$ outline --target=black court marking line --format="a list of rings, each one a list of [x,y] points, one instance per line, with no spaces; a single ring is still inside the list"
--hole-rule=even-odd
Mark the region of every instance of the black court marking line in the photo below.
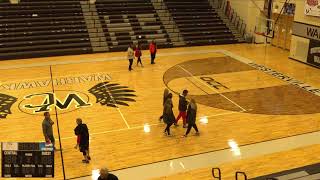
[[[65,172],[64,164],[64,160],[62,150],[61,138],[60,133],[59,125],[58,114],[56,106],[55,107],[55,113],[57,124],[58,138],[59,140],[60,152],[62,165],[63,175],[64,180],[66,179]],[[53,95],[55,92],[53,81],[53,78],[52,67],[50,64],[50,74],[52,89]]]
[[[157,161],[150,163],[146,163],[139,165],[131,166],[123,168],[116,169],[109,171],[111,172],[123,170],[138,167],[148,165],[162,162],[167,161],[174,160],[187,157],[209,153],[216,152],[224,150],[227,150],[231,148],[229,147],[225,147],[227,148],[222,148],[215,150],[207,151],[199,153],[183,156],[167,159],[165,160]],[[296,137],[297,136],[309,134],[317,132],[320,132],[320,130],[315,130],[317,131],[312,131],[304,133],[288,136],[284,137],[276,138],[268,140],[261,141],[259,142],[243,144],[244,145],[239,145],[239,148],[244,147],[242,146],[254,145],[256,144],[268,142],[276,140],[284,139],[292,137]],[[92,176],[92,174],[88,174],[90,175],[86,175],[70,178],[66,179],[68,180],[80,178]],[[178,138],[172,138],[172,140],[176,140]],[[180,139],[181,139],[179,135],[178,137]],[[200,136],[201,138],[201,135]]]
[[[313,64],[307,62],[303,62],[297,59],[295,59],[292,57],[288,57],[288,58],[300,63],[307,65],[309,65],[311,68],[320,69],[320,67]]]
[[[290,169],[275,173],[267,175],[260,176],[258,177],[252,178],[249,180],[264,180],[268,178],[275,178],[281,176],[287,175],[304,171],[305,172],[309,175],[293,178],[291,179],[296,179],[304,177],[307,177],[316,174],[320,173],[320,163],[315,163],[317,164],[313,164],[296,168],[292,169]]]

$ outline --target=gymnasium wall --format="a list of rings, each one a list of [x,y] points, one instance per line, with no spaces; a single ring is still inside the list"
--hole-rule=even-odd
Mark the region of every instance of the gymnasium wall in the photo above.
[[[307,25],[309,28],[318,29],[318,33],[320,33],[320,17],[318,17],[308,16],[304,14],[305,9],[305,0],[296,0],[296,8],[294,20],[294,25],[297,24],[296,28],[293,29],[293,34],[291,39],[290,58],[306,63],[320,67],[320,63],[314,62],[311,60],[313,59],[315,55],[310,55],[309,52],[309,45],[314,46],[315,44],[319,44],[316,46],[320,46],[320,36],[317,37],[319,38],[314,38],[317,36],[313,36],[313,38],[304,37],[297,34],[302,34]],[[308,59],[309,56],[309,61]]]
[[[313,25],[320,26],[320,17],[316,17],[310,16],[305,15],[304,12],[305,0],[296,0],[296,15],[295,13],[294,21],[301,22]]]
[[[257,23],[257,17],[264,18],[266,18],[264,14],[260,12],[264,10],[264,6],[265,0],[229,0],[231,4],[231,6],[245,22],[246,22],[247,26],[246,32],[255,36],[255,43],[263,43],[265,42],[265,38],[263,36],[255,35],[254,32],[255,27]],[[280,13],[281,9],[283,6],[285,2],[285,0],[274,0],[273,3],[273,7],[272,12],[275,13]],[[296,0],[291,0],[290,3],[294,3],[295,1]],[[285,49],[289,49],[290,45],[287,45],[289,46]]]
[[[246,32],[247,32],[251,34],[254,32],[254,29],[256,21],[256,17],[260,16],[260,12],[259,8],[262,9],[263,9],[264,4],[264,0],[254,0],[255,4],[250,0],[229,0],[231,5],[231,8],[233,8],[241,18],[245,21],[247,25]]]

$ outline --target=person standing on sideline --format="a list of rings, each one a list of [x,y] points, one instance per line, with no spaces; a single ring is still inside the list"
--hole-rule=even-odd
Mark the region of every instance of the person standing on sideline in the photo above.
[[[118,177],[110,173],[109,172],[107,168],[101,168],[100,171],[100,177],[99,175],[98,180],[118,180]]]
[[[187,114],[187,119],[188,127],[186,132],[184,136],[183,134],[183,137],[187,137],[187,136],[189,133],[192,127],[195,129],[196,133],[196,135],[199,135],[199,132],[197,126],[195,122],[196,122],[197,111],[197,107],[196,103],[194,99],[191,99],[190,103],[188,107]]]
[[[173,107],[172,99],[172,95],[173,94],[169,93],[166,100],[164,107],[164,111],[163,118],[164,121],[167,125],[164,131],[165,134],[169,136],[171,135],[170,132],[170,126],[174,123],[175,119],[175,117],[172,109]]]
[[[138,41],[138,43],[135,50],[135,57],[137,57],[137,67],[139,64],[139,62],[142,68],[143,66],[141,59],[142,54],[141,49],[141,45]]]
[[[154,60],[155,60],[156,55],[157,51],[157,47],[155,42],[156,41],[152,40],[149,46],[150,53],[151,57],[151,64],[155,64]]]
[[[86,124],[82,123],[82,119],[78,118],[76,120],[77,126],[74,130],[75,134],[77,137],[77,144],[75,147],[76,149],[78,146],[81,153],[82,151],[84,158],[85,159],[81,161],[84,163],[89,163],[89,160],[91,160],[89,153],[89,132]]]
[[[133,70],[132,67],[134,56],[133,44],[131,43],[130,43],[128,48],[127,51],[127,55],[129,62],[129,71]]]
[[[163,112],[161,116],[160,115],[159,120],[160,122],[163,118],[164,110],[164,106],[169,93],[169,91],[166,87],[163,94]]]
[[[45,117],[42,123],[42,129],[43,133],[46,143],[52,143],[52,144],[54,148],[55,149],[56,149],[55,146],[55,139],[53,135],[53,129],[52,127],[54,123],[51,119],[50,117],[50,113],[45,111],[44,116]]]
[[[188,90],[183,90],[183,93],[179,95],[179,104],[178,108],[179,110],[179,114],[176,119],[175,124],[175,126],[178,126],[178,121],[182,116],[183,122],[183,128],[187,128],[186,123],[186,117],[187,113],[186,112],[188,104],[188,101],[186,99],[187,93],[188,95]]]

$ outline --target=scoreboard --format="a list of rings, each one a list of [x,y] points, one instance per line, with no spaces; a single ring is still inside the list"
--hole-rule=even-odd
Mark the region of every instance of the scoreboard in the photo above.
[[[2,169],[2,177],[46,177],[51,178],[49,177],[54,177],[54,150],[52,146],[48,146],[45,142],[41,143],[22,143],[3,142],[1,145],[1,155],[2,163],[1,161]]]

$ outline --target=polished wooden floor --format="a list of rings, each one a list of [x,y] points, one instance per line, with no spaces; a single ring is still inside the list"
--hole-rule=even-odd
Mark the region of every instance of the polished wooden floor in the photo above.
[[[1,89],[1,93],[18,98],[17,102],[11,107],[11,113],[4,119],[0,119],[0,140],[4,142],[22,142],[43,141],[41,123],[44,118],[40,115],[32,115],[31,111],[23,112],[19,109],[24,104],[23,97],[30,94],[50,92],[54,89],[58,98],[63,99],[68,91],[77,92],[87,95],[92,106],[75,110],[74,105],[70,106],[71,111],[58,110],[59,128],[66,175],[67,179],[89,175],[95,169],[105,166],[112,170],[121,169],[144,164],[206,152],[228,148],[228,140],[233,139],[240,145],[250,144],[319,130],[320,112],[308,110],[307,106],[319,106],[313,102],[302,107],[298,114],[269,114],[244,112],[240,109],[224,108],[228,106],[227,101],[218,102],[211,106],[204,102],[198,106],[198,118],[206,116],[209,124],[199,124],[201,136],[191,136],[185,139],[179,137],[186,131],[180,126],[172,129],[174,137],[165,137],[163,133],[164,125],[158,122],[158,118],[162,111],[162,94],[165,87],[164,75],[171,68],[178,64],[186,68],[183,63],[194,60],[199,61],[210,58],[222,58],[226,56],[220,53],[196,53],[207,50],[226,50],[243,57],[249,58],[256,63],[264,65],[315,87],[320,87],[319,70],[292,60],[288,59],[288,52],[271,46],[239,44],[233,45],[211,46],[169,49],[160,49],[155,64],[150,66],[148,52],[143,52],[143,59],[144,67],[138,67],[134,64],[132,73],[127,70],[126,53],[113,53],[59,57],[4,61],[0,61],[0,79],[1,85],[10,85],[21,88]],[[95,98],[88,90],[104,80],[99,78],[89,82],[72,82],[63,84],[59,83],[47,86],[22,89],[18,84],[22,82],[39,81],[44,82],[51,79],[50,67],[53,79],[83,76],[93,74],[104,74],[111,78],[110,82],[119,84],[135,91],[135,102],[126,102],[130,106],[119,106],[119,109],[100,105]],[[243,70],[238,72],[222,73],[209,75],[228,85],[229,89],[215,92],[211,95],[235,91],[243,92],[247,90],[280,86],[288,84],[257,70]],[[76,125],[75,120],[80,116],[90,129],[91,138],[90,151],[92,159],[91,164],[81,164],[82,154],[73,148],[76,142],[73,130]],[[212,89],[199,82],[196,77],[189,77],[173,79],[167,85],[172,91],[179,92],[186,87],[190,92],[190,97],[197,95],[203,95],[203,90],[207,92]],[[62,179],[62,169],[60,152],[56,156],[55,167],[56,179]],[[242,98],[234,104],[249,106],[251,104],[255,104],[252,99]],[[271,104],[268,108],[284,95],[280,93],[275,93]],[[144,132],[144,124],[149,124],[151,129],[149,133]],[[116,57],[123,57],[123,60],[99,61]],[[174,95],[175,111],[177,115],[177,108],[178,96]],[[300,91],[289,98],[301,98]],[[34,99],[33,104],[42,103],[43,99]],[[54,126],[55,136],[58,140],[57,126]],[[54,115],[52,120],[57,121]],[[305,108],[308,113],[303,113]],[[187,70],[186,74],[192,70]],[[286,107],[289,111],[291,107]],[[50,65],[54,63],[58,65]]]
[[[280,152],[266,155],[261,157],[245,159],[237,161],[231,163],[221,164],[219,167],[222,173],[222,180],[235,180],[235,171],[245,172],[248,178],[258,177],[264,175],[272,174],[276,172],[281,172],[287,170],[301,167],[313,164],[319,163],[320,159],[318,155],[320,152],[320,145],[314,145],[301,148],[299,148],[288,151]],[[178,179],[189,180],[199,180],[197,179],[206,180],[212,180],[212,168],[203,168],[199,169],[164,177],[156,178],[152,180],[174,180]]]

